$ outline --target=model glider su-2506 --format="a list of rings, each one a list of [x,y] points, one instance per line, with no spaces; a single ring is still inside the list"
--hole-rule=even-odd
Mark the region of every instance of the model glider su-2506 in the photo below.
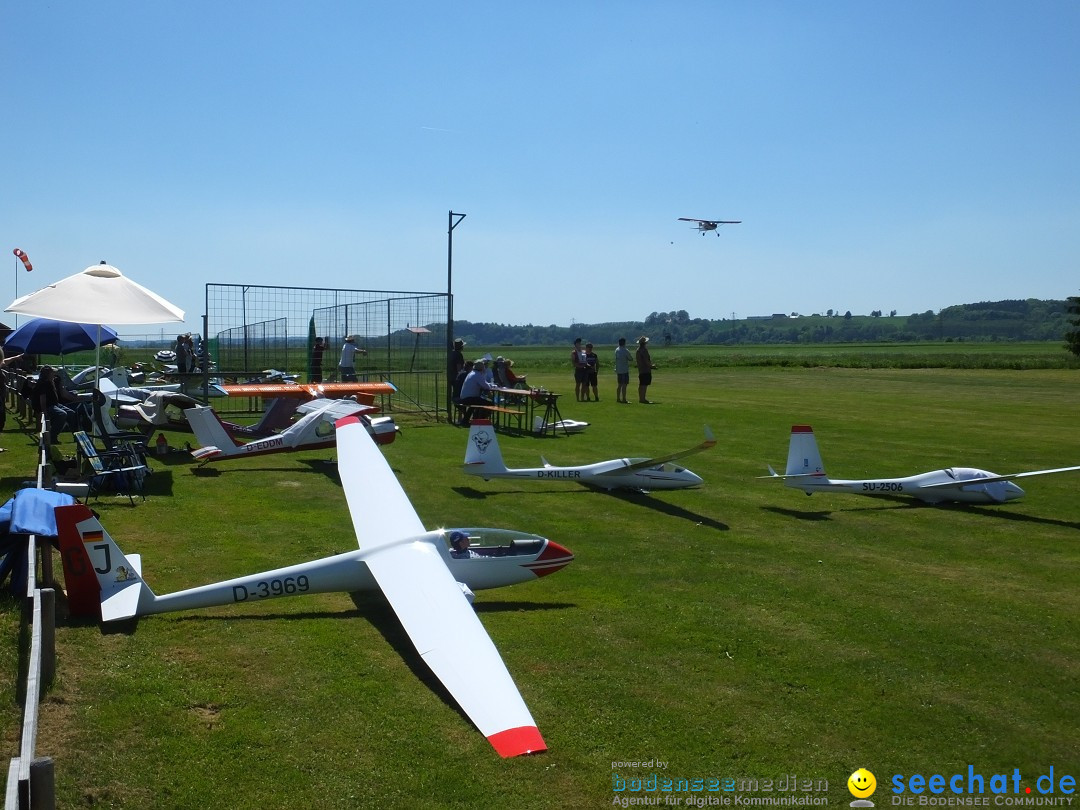
[[[705,441],[693,448],[656,458],[624,458],[571,467],[557,467],[550,464],[542,456],[543,467],[508,469],[503,460],[492,424],[487,420],[472,420],[463,469],[467,474],[479,476],[485,479],[500,478],[567,481],[608,490],[623,488],[643,491],[686,488],[702,484],[703,480],[692,471],[669,462],[712,448],[716,442],[710,429],[705,426]]]
[[[717,231],[717,236],[719,236],[718,229],[718,225],[729,224],[741,224],[741,221],[708,220],[680,217],[679,221],[696,223],[696,227],[704,237],[706,232],[713,231]]]
[[[211,407],[201,406],[185,409],[184,414],[201,446],[191,452],[194,458],[202,462],[283,452],[331,447],[335,444],[335,421],[347,416],[359,414],[363,425],[379,444],[393,442],[397,429],[391,417],[369,417],[364,413],[378,410],[350,400],[323,400],[303,403],[297,410],[305,415],[280,433],[239,444],[234,440]]]
[[[786,486],[803,490],[808,496],[818,492],[834,492],[883,497],[907,496],[928,503],[955,502],[978,504],[1000,504],[1022,497],[1025,492],[1012,479],[1080,470],[1080,466],[1024,472],[1002,475],[975,468],[953,467],[900,478],[857,479],[851,480],[830,479],[826,474],[812,428],[807,425],[794,425],[791,429],[787,467],[784,475],[779,475],[769,466],[770,475],[761,477],[784,482]]]
[[[384,594],[421,657],[500,756],[509,757],[543,750],[547,747],[502,659],[471,606],[471,591],[527,582],[559,570],[574,560],[569,550],[541,536],[498,529],[469,529],[426,531],[390,466],[355,416],[338,422],[339,471],[360,550],[159,596],[144,581],[140,556],[124,554],[85,504],[56,508],[58,534],[72,613],[99,615],[103,623],[148,615],[304,594],[377,590]],[[469,557],[455,558],[446,540],[459,531],[477,542]]]

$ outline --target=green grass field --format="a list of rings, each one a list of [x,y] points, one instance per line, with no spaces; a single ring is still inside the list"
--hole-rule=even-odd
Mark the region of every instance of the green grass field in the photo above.
[[[1058,776],[1080,770],[1080,478],[1071,473],[1026,480],[1026,498],[998,507],[918,506],[895,500],[804,494],[755,477],[784,464],[791,424],[813,424],[830,474],[840,477],[904,475],[956,464],[1009,472],[1080,464],[1076,424],[1080,379],[1073,370],[876,369],[679,365],[658,346],[654,406],[616,405],[613,374],[603,373],[600,403],[563,402],[563,416],[591,421],[588,431],[565,439],[500,438],[510,466],[583,463],[623,455],[658,455],[698,443],[706,422],[719,439],[716,449],[686,460],[707,482],[700,489],[651,495],[599,493],[562,483],[483,482],[459,472],[467,433],[443,424],[409,423],[385,453],[425,524],[514,526],[551,537],[576,552],[576,563],[553,577],[477,596],[477,608],[551,749],[536,756],[502,761],[436,685],[379,598],[326,595],[146,618],[133,633],[103,633],[93,624],[63,621],[57,631],[58,679],[42,706],[38,752],[55,758],[59,806],[123,808],[606,807],[616,796],[613,777],[827,779],[830,805],[849,803],[845,780],[860,765],[878,776],[877,806],[887,805],[892,774],[1022,773],[1026,787],[1053,765]],[[200,475],[180,456],[155,461],[149,498],[136,508],[105,498],[98,506],[103,523],[126,551],[142,553],[144,577],[160,593],[354,548],[347,507],[327,451],[228,461]],[[6,485],[29,476],[32,454],[9,423]],[[529,382],[567,392],[570,374],[540,369]],[[12,752],[18,708],[3,706],[5,746]],[[665,770],[619,764],[662,761]],[[7,645],[4,680],[15,667]]]

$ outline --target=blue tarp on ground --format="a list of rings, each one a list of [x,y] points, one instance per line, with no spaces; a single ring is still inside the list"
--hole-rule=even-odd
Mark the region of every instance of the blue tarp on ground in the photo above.
[[[12,578],[10,586],[13,593],[18,594],[25,592],[26,552],[25,535],[34,534],[40,537],[57,537],[54,507],[74,504],[76,500],[69,494],[33,488],[19,490],[0,509],[0,584],[10,571]]]

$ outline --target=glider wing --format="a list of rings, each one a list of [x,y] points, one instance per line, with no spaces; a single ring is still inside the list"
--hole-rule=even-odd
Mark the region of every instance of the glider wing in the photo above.
[[[631,464],[597,473],[598,476],[619,474],[640,469],[645,469],[656,466],[707,450],[713,447],[717,443],[709,426],[705,426],[705,441],[694,447],[664,456],[637,461]]]
[[[1026,477],[1076,471],[1080,471],[1080,466],[1069,467],[1041,470],[1002,475],[995,475],[986,477],[962,479],[951,481],[923,484],[920,488],[927,489],[958,489],[975,484],[986,484]]]
[[[546,746],[499,653],[445,563],[435,542],[442,542],[439,533],[426,533],[415,511],[388,464],[357,417],[347,417],[336,423],[340,474],[360,548],[366,552],[365,562],[422,658],[500,755],[506,757],[546,750]]]

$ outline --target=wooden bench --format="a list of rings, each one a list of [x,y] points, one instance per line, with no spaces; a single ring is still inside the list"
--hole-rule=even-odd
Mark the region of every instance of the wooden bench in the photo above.
[[[522,422],[526,414],[526,409],[522,407],[510,407],[506,405],[469,405],[470,410],[475,412],[480,411],[490,414],[491,421],[495,429],[509,429],[511,419],[515,419],[518,432],[522,430]]]

